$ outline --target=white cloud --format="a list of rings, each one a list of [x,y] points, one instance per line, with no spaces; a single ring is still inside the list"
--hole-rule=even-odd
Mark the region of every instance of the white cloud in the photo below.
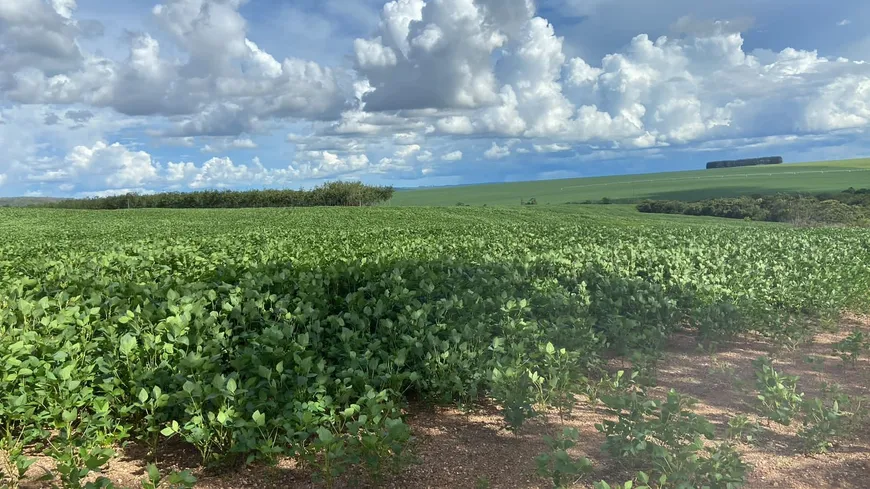
[[[844,19],[837,23],[838,26],[846,26],[851,24],[853,22],[849,19]]]
[[[363,69],[371,69],[395,66],[397,63],[397,57],[392,48],[384,46],[380,37],[370,40],[356,39],[354,45],[357,65]]]
[[[569,151],[571,150],[571,146],[563,144],[554,143],[550,144],[539,145],[537,144],[533,145],[534,150],[538,153],[552,153]]]
[[[104,185],[114,188],[121,187],[137,187],[157,180],[157,169],[154,165],[150,155],[143,151],[132,151],[119,143],[109,145],[100,141],[90,147],[84,146],[76,146],[65,158],[65,168],[54,169],[39,175],[32,176],[38,181],[41,177],[47,180],[67,180],[71,179],[96,178],[102,179]]]
[[[229,140],[227,139],[221,140],[213,145],[207,144],[200,150],[205,153],[216,153],[224,151],[240,149],[255,149],[259,147],[254,141],[249,138],[238,138]]]
[[[129,194],[133,193],[143,195],[154,194],[154,191],[146,188],[139,187],[137,188],[118,188],[95,191],[83,191],[74,193],[76,198],[101,198]]]
[[[129,58],[121,62],[101,57],[91,53],[79,53],[75,39],[80,30],[65,28],[76,23],[52,12],[37,25],[41,31],[53,26],[67,36],[55,43],[69,52],[55,52],[52,59],[64,58],[65,65],[44,63],[34,56],[0,60],[0,68],[7,67],[9,94],[15,102],[65,104],[78,102],[100,107],[111,107],[125,114],[174,116],[180,122],[165,134],[169,136],[216,135],[234,135],[254,129],[260,120],[293,117],[328,118],[337,116],[345,104],[347,95],[339,83],[339,74],[312,61],[289,58],[280,63],[247,37],[247,23],[237,10],[242,2],[235,0],[172,0],[154,7],[153,11],[160,24],[187,53],[185,63],[164,56],[157,40],[148,34],[138,34],[131,37]],[[0,20],[11,18],[17,11],[9,12],[0,8]],[[42,5],[41,0],[20,0],[27,2]],[[69,6],[69,0],[57,0]]]
[[[437,129],[446,134],[461,135],[467,135],[475,132],[474,126],[469,118],[465,116],[452,116],[437,120],[436,125]]]
[[[805,117],[802,125],[804,130],[820,132],[867,126],[870,122],[870,77],[843,76],[834,80],[821,88],[816,96],[810,101],[805,110]]]
[[[365,170],[370,167],[370,162],[366,154],[352,154],[343,156],[326,151],[309,151],[298,157],[290,169],[299,179],[322,179],[348,175]]]
[[[189,185],[193,189],[216,188],[222,188],[240,186],[251,186],[268,180],[270,174],[257,159],[250,165],[237,165],[229,158],[219,158],[215,157],[205,162],[202,167],[198,169]]]
[[[493,142],[491,148],[484,153],[484,157],[488,159],[500,159],[505,158],[511,154],[510,148],[506,145],[507,146],[499,146],[497,143]]]
[[[568,81],[570,85],[581,86],[596,82],[602,71],[600,68],[595,68],[590,66],[582,58],[574,58],[569,61],[568,71],[569,69]]]
[[[659,155],[661,151],[705,150],[752,146],[759,137],[790,144],[844,131],[861,138],[870,125],[870,64],[820,55],[817,51],[788,48],[778,51],[745,49],[743,35],[750,21],[682,18],[672,26],[673,36],[652,38],[633,26],[614,30],[624,47],[592,59],[594,47],[572,44],[572,29],[558,18],[544,19],[552,12],[593,15],[618,8],[609,0],[555,0],[538,12],[533,0],[395,0],[384,3],[378,16],[370,2],[320,2],[317,19],[325,25],[319,43],[330,41],[333,65],[283,55],[304,50],[284,46],[306,41],[268,36],[260,18],[244,18],[246,0],[161,0],[147,18],[106,24],[110,33],[99,39],[100,24],[81,17],[75,0],[15,0],[0,3],[0,95],[6,102],[0,113],[0,144],[5,152],[0,167],[6,186],[52,186],[70,194],[116,189],[275,185],[380,172],[388,178],[449,177],[437,167],[467,170],[441,161],[500,159],[533,151],[552,161],[575,149],[585,158],[586,147],[597,153]],[[209,154],[256,148],[264,160],[241,164],[224,157],[197,162],[194,146]],[[372,20],[351,33],[319,17],[329,11],[347,20],[350,10],[370,13]],[[276,131],[291,133],[285,144],[262,144]],[[126,45],[114,46],[120,29],[127,30]],[[858,21],[851,13],[839,26]]]
[[[197,174],[198,169],[194,163],[190,162],[180,162],[178,163],[171,162],[167,163],[166,178],[171,183],[188,181],[191,179]]]
[[[420,145],[412,144],[414,145],[409,145],[398,148],[395,153],[395,158],[405,159],[420,151],[421,149]]]
[[[0,173],[0,186],[3,186],[7,180],[8,178],[6,174],[4,174]]]
[[[370,80],[376,89],[365,97],[368,108],[375,110],[384,110],[404,108],[474,108],[497,102],[498,88],[491,61],[492,54],[507,43],[507,37],[501,30],[493,14],[506,7],[497,4],[526,4],[526,0],[503,0],[499,2],[475,2],[471,0],[442,0],[425,3],[421,0],[395,0],[384,5],[378,37],[356,41],[356,69]]]
[[[457,150],[446,154],[441,157],[442,160],[451,162],[460,160],[464,157],[462,151]]]

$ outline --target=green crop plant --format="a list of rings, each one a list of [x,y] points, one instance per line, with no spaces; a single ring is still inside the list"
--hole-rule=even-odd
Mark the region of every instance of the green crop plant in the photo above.
[[[637,477],[624,483],[610,484],[604,481],[597,482],[593,485],[594,489],[662,489],[667,487],[667,476],[661,476],[656,480],[651,480],[650,476],[642,471],[638,473]]]
[[[409,399],[465,407],[494,398],[513,430],[547,408],[570,414],[576,393],[595,399],[623,395],[654,379],[656,353],[673,332],[694,324],[726,337],[741,327],[776,338],[792,337],[817,318],[868,305],[867,229],[795,229],[750,225],[734,226],[641,218],[631,214],[598,215],[554,205],[511,209],[495,207],[181,210],[139,209],[124,213],[35,209],[0,209],[0,405],[0,432],[19,439],[25,450],[69,458],[61,464],[72,479],[92,454],[131,441],[149,446],[153,458],[169,436],[194,446],[206,466],[234,461],[273,463],[284,456],[308,462],[328,481],[353,468],[380,478],[409,454],[404,409]],[[639,374],[602,378],[603,359],[635,353]],[[389,393],[372,404],[364,399]]]
[[[844,428],[847,415],[840,410],[839,402],[835,400],[828,402],[823,399],[816,398],[806,401],[803,407],[803,424],[798,433],[806,451],[812,453],[825,453],[834,446],[835,441],[843,435]]]
[[[8,435],[0,440],[0,487],[7,487],[11,489],[17,489],[21,481],[24,480],[29,469],[36,461],[35,459],[25,456],[24,451],[25,445],[21,439]]]
[[[757,397],[760,413],[769,420],[788,427],[794,418],[799,414],[803,403],[803,394],[798,392],[798,377],[784,374],[774,369],[772,362],[769,357],[760,357],[752,363],[755,369],[756,385],[758,392]]]
[[[753,444],[757,443],[759,437],[763,430],[757,421],[753,421],[746,415],[742,414],[731,417],[728,421],[726,431],[726,438],[733,440]]]
[[[834,354],[840,357],[846,363],[854,367],[856,364],[861,354],[870,349],[870,341],[861,330],[855,330],[844,339],[834,344],[833,349]]]
[[[833,448],[837,442],[851,433],[863,428],[863,424],[867,417],[866,407],[867,403],[865,398],[847,395],[839,385],[823,384],[821,397],[809,399],[802,405],[802,424],[797,436],[802,440],[804,450],[809,453],[824,453]]]
[[[509,430],[515,432],[519,430],[527,420],[539,415],[535,405],[540,396],[543,380],[537,373],[529,370],[522,370],[516,367],[508,367],[503,369],[495,368],[492,374],[492,396],[501,407],[506,425]]]
[[[714,427],[708,420],[691,412],[697,402],[672,390],[664,401],[649,398],[644,387],[637,387],[626,393],[603,397],[609,415],[615,417],[595,426],[606,438],[604,449],[613,456],[628,460],[633,464],[653,467],[652,473],[666,480],[658,487],[709,487],[719,489],[731,489],[744,484],[747,467],[733,447],[727,444],[706,445],[704,441],[714,439]]]
[[[567,452],[574,447],[579,439],[579,430],[572,428],[565,428],[562,433],[555,437],[544,436],[544,441],[548,448],[547,452],[543,453],[536,458],[537,469],[538,475],[551,479],[554,489],[560,489],[568,487],[576,483],[579,478],[591,472],[592,462],[586,458],[576,458]]]

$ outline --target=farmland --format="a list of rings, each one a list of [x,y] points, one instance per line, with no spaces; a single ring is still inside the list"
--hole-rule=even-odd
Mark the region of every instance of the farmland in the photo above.
[[[865,464],[868,440],[856,417],[868,368],[860,313],[870,306],[870,232],[860,229],[809,229],[678,216],[643,217],[624,206],[539,206],[535,208],[410,208],[76,211],[49,209],[0,209],[0,365],[1,483],[48,488],[35,480],[48,470],[59,487],[136,487],[147,475],[160,487],[191,485],[194,473],[206,487],[350,487],[598,487],[650,475],[652,487],[737,487],[752,470],[739,459],[756,451],[754,439],[806,453],[833,452],[858,432],[858,451],[843,463]],[[782,370],[784,362],[822,333],[832,344],[812,355],[845,386],[843,392],[808,387],[806,393],[777,388],[794,384]],[[719,392],[732,401],[745,396],[753,407],[722,408],[731,418],[708,421],[689,397],[660,388],[677,380],[709,396]],[[454,453],[462,430],[477,434],[489,448],[508,457],[538,452],[509,464],[521,471],[497,482],[503,467]],[[676,369],[695,369],[712,358],[728,379],[757,375],[757,387],[692,387]],[[752,351],[774,358],[727,368],[729,345],[754,337]],[[427,461],[457,461],[426,479]],[[431,452],[447,439],[451,443],[439,457]],[[253,466],[260,480],[240,481]],[[842,331],[843,315],[857,325]]]
[[[398,206],[453,206],[460,202],[469,205],[518,205],[521,201],[535,198],[539,204],[561,204],[608,198],[616,202],[636,201],[645,199],[664,200],[698,200],[723,197],[737,197],[742,195],[804,192],[811,193],[838,192],[870,181],[870,159],[852,160],[678,172],[525,182],[407,190],[397,192],[391,204]]]

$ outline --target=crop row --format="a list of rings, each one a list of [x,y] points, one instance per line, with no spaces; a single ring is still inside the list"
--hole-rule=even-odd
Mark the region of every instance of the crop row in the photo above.
[[[175,436],[196,447],[207,464],[238,456],[249,461],[291,456],[321,464],[336,449],[335,440],[352,441],[374,474],[401,452],[408,435],[401,412],[409,397],[436,403],[466,403],[488,394],[502,406],[508,426],[517,427],[535,410],[530,387],[555,406],[566,384],[579,382],[596,367],[602,354],[655,350],[678,328],[694,327],[710,342],[751,329],[776,337],[794,336],[806,320],[868,305],[870,234],[859,230],[611,225],[544,210],[489,210],[313,209],[290,211],[143,211],[109,214],[43,210],[1,211],[0,230],[13,237],[0,245],[0,427],[7,438],[41,444],[66,454],[136,439],[150,446],[154,457],[162,440]]]

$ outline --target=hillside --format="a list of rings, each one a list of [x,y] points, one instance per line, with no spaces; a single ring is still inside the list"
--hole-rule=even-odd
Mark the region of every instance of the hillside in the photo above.
[[[785,192],[836,192],[870,183],[870,159],[849,160],[751,167],[573,179],[538,181],[398,191],[390,204],[397,206],[453,206],[460,202],[472,205],[519,205],[521,200],[536,199],[539,204],[560,204],[606,198],[619,202],[630,202],[644,199],[687,200]]]

